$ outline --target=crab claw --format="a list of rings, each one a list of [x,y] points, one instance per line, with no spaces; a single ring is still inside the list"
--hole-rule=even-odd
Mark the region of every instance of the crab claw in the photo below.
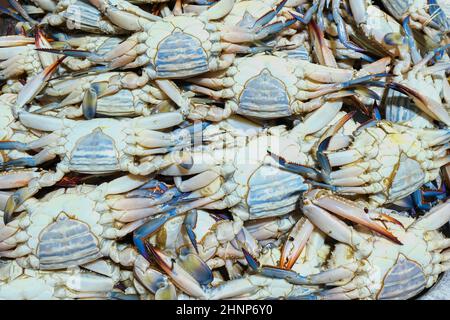
[[[135,261],[133,270],[137,280],[141,283],[144,287],[155,295],[155,300],[176,300],[177,298],[176,288],[175,287],[167,276],[159,271],[153,268],[147,259],[141,256],[137,256]]]
[[[305,175],[313,179],[317,179],[321,177],[321,173],[315,169],[314,168],[295,163],[290,162],[285,159],[284,158],[273,153],[269,150],[268,149],[268,154],[276,161],[277,161],[280,166],[289,171],[295,173],[302,175]]]
[[[43,89],[47,82],[51,77],[65,57],[62,57],[46,68],[41,72],[35,76],[29,81],[27,82],[18,95],[16,102],[16,110],[20,109],[29,102]]]
[[[340,0],[333,0],[332,3],[332,12],[333,18],[337,26],[338,36],[340,42],[347,48],[353,50],[357,52],[365,52],[365,50],[359,47],[352,42],[348,39],[348,35],[346,30],[346,26],[339,12],[339,10]]]
[[[299,13],[290,11],[289,13],[297,20],[304,24],[309,24],[314,14],[317,10],[319,6],[319,2],[321,1],[317,1],[313,3],[313,4],[302,17],[301,15],[300,17]]]
[[[149,243],[145,243],[146,248],[149,253],[151,253],[159,267],[164,271],[181,290],[190,295],[196,298],[206,299],[206,294],[196,279],[171,258],[158,249],[154,247]]]
[[[283,279],[293,284],[300,285],[308,284],[309,282],[307,278],[301,275],[296,272],[291,270],[287,270],[271,266],[260,266],[258,261],[254,258],[244,249],[242,249],[245,258],[248,264],[252,271],[260,275],[270,278]]]
[[[11,195],[8,199],[5,207],[3,219],[4,219],[4,223],[6,224],[11,221],[15,210],[26,200],[30,198],[35,194],[37,193],[37,191],[27,187],[25,187],[20,189]]]
[[[441,121],[450,127],[450,116],[446,109],[442,105],[441,103],[429,98],[425,95],[414,90],[404,85],[397,83],[392,82],[392,83],[387,84],[389,87],[406,95],[412,99],[419,109],[434,119]]]
[[[314,214],[317,210],[317,208],[330,212],[343,218],[364,226],[384,236],[397,244],[402,244],[399,239],[386,229],[371,219],[365,210],[357,206],[356,204],[349,200],[341,197],[336,196],[324,190],[317,190],[317,189],[309,192],[306,196],[310,210],[304,212],[310,219],[310,215],[306,213],[307,212]],[[316,210],[313,210],[315,206]]]
[[[96,88],[95,84],[90,86],[86,91],[83,98],[82,105],[82,109],[84,117],[88,120],[94,118],[96,113],[97,107],[98,90],[96,90]]]
[[[189,239],[197,253],[198,253],[198,248],[196,238],[196,236],[193,230],[195,228],[197,221],[197,214],[196,210],[192,210],[186,214],[184,221],[183,220],[183,225],[189,238]]]
[[[148,260],[150,258],[146,246],[146,240],[150,237],[164,225],[168,220],[170,216],[166,214],[156,218],[152,219],[148,222],[141,226],[141,227],[134,231],[133,236],[133,241],[139,253],[143,256]]]
[[[283,247],[280,259],[280,268],[285,269],[291,269],[297,260],[306,244],[314,229],[313,224],[306,218],[303,217],[297,221],[297,222],[291,230],[285,243]]]
[[[180,250],[177,262],[179,263],[181,267],[194,277],[200,285],[206,285],[210,284],[213,280],[213,275],[211,270],[203,260],[197,255],[189,251],[189,248],[185,247]]]

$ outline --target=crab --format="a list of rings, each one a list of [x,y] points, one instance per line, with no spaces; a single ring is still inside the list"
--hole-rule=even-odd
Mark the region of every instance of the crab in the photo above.
[[[369,195],[369,206],[378,206],[398,200],[407,196],[424,184],[433,181],[438,177],[440,168],[450,162],[447,152],[450,135],[448,129],[432,129],[412,128],[382,120],[372,122],[372,125],[365,126],[355,131],[351,138],[338,149],[325,151],[322,160],[322,166],[324,170],[325,181],[336,187],[336,192],[349,195]],[[338,170],[331,168],[338,167]]]
[[[138,299],[134,289],[130,287],[126,288],[125,294],[114,288],[117,283],[131,282],[132,274],[130,271],[121,270],[114,265],[105,261],[100,261],[96,262],[98,265],[103,264],[107,266],[108,274],[101,274],[78,268],[67,270],[51,271],[53,272],[27,269],[20,268],[15,261],[2,262],[0,265],[1,282],[0,299],[33,300],[77,299]]]
[[[390,89],[386,99],[386,119],[390,121],[399,123],[413,127],[425,127],[432,128],[434,125],[432,120],[437,118],[448,125],[450,120],[448,111],[450,103],[450,86],[445,73],[450,67],[447,56],[440,61],[430,66],[426,66],[441,50],[433,50],[424,57],[416,64],[404,73],[396,76],[393,80],[402,85],[404,85],[416,92],[415,94],[421,96],[417,103],[412,103],[408,96]],[[424,105],[433,106],[429,108],[437,112],[428,112]],[[426,91],[426,95],[422,94]]]
[[[170,79],[177,79],[190,77],[211,71],[224,70],[233,62],[236,53],[249,53],[259,49],[251,46],[252,42],[265,38],[294,23],[294,19],[285,19],[269,24],[281,9],[285,2],[284,0],[274,9],[252,23],[252,27],[245,25],[222,29],[222,23],[212,21],[220,19],[232,11],[234,0],[221,0],[199,16],[169,16],[162,18],[150,14],[131,4],[124,1],[113,2],[109,1],[96,1],[96,5],[115,23],[120,26],[137,32],[106,55],[100,55],[84,51],[46,49],[47,52],[60,53],[71,56],[84,57],[94,62],[106,64],[106,69],[143,67],[143,71],[148,74],[150,79],[155,79],[156,84],[181,108],[183,113],[188,113],[189,101],[181,95],[177,87]]]
[[[237,261],[245,262],[244,256],[241,250],[241,246],[254,256],[258,256],[261,249],[257,242],[245,228],[240,227],[236,227],[232,220],[222,219],[203,210],[192,210],[184,216],[177,216],[167,221],[152,237],[148,238],[148,242],[162,250],[167,254],[173,255],[175,257],[192,252],[196,252],[201,259],[213,270],[225,266],[230,277],[233,278],[237,276],[232,265]],[[139,237],[140,230],[135,232],[135,237]]]
[[[430,37],[436,39],[438,43],[440,38],[446,35],[450,30],[450,9],[448,5],[445,1],[439,0],[402,0],[390,1],[382,0],[383,4],[386,8],[397,20],[410,25],[415,29],[421,30]]]
[[[189,90],[207,95],[216,99],[226,99],[224,111],[214,107],[204,116],[209,120],[218,121],[235,113],[256,118],[271,119],[310,112],[322,107],[327,98],[326,94],[343,89],[358,82],[357,77],[384,73],[391,59],[386,58],[367,66],[358,72],[354,70],[341,69],[318,65],[302,60],[292,59],[271,55],[260,54],[248,57],[239,58],[226,72],[224,76],[218,78],[204,77],[190,78],[186,80],[194,84],[186,86]],[[196,112],[195,107],[192,112],[201,114],[203,110]],[[321,112],[328,112],[326,108],[321,108]]]
[[[316,184],[312,179],[320,179],[320,175],[311,167],[315,164],[310,151],[319,140],[313,136],[303,136],[297,141],[301,131],[302,123],[299,128],[295,128],[288,132],[281,126],[257,133],[241,141],[237,139],[234,148],[232,142],[222,149],[206,149],[207,152],[192,152],[193,166],[187,169],[177,165],[172,165],[158,172],[162,175],[174,176],[174,181],[177,189],[185,194],[182,201],[178,206],[161,204],[148,210],[153,215],[155,211],[162,215],[148,221],[138,233],[138,239],[146,239],[156,232],[162,225],[172,217],[182,215],[192,209],[199,208],[210,210],[218,210],[229,209],[233,217],[234,230],[239,230],[245,221],[256,220],[285,215],[294,211],[300,195]],[[339,113],[336,117],[332,130],[337,131],[349,116],[344,113]],[[290,172],[291,166],[282,162],[280,157],[286,157],[304,165],[295,167],[295,172]],[[348,127],[343,130],[348,130],[352,126],[351,122],[347,122]],[[183,181],[182,176],[193,176]],[[205,129],[205,134],[210,130],[211,126]],[[280,185],[289,185],[289,188],[284,188]]]
[[[160,276],[161,289],[162,293],[171,292],[170,296],[166,294],[166,297],[172,299],[207,299],[211,300],[228,299],[245,299],[288,298],[291,296],[306,296],[315,292],[318,289],[311,286],[299,286],[291,284],[283,279],[272,279],[258,275],[245,275],[239,278],[226,281],[221,281],[214,285],[204,285],[198,279],[200,274],[209,274],[199,267],[191,268],[186,270],[185,266],[160,250],[147,243],[145,247],[147,251],[141,253],[151,259],[153,256],[159,266],[167,276]],[[178,291],[173,290],[169,291],[172,286],[178,287]],[[195,270],[196,277],[193,276]]]
[[[6,209],[6,221],[18,205],[45,186],[51,186],[63,178],[66,173],[73,172],[92,174],[97,173],[103,174],[124,171],[139,175],[146,175],[171,164],[175,161],[186,161],[186,153],[179,150],[186,145],[185,138],[190,139],[189,129],[168,133],[158,132],[157,130],[173,127],[181,123],[183,119],[182,114],[175,112],[161,113],[150,116],[131,119],[116,119],[104,118],[77,121],[33,114],[21,110],[19,114],[19,121],[28,128],[51,133],[29,143],[6,141],[0,142],[0,149],[5,150],[17,149],[22,151],[37,149],[42,150],[35,155],[4,164],[5,167],[26,166],[36,166],[46,161],[53,159],[59,155],[62,159],[57,165],[55,171],[46,172],[37,179],[31,180],[27,187],[21,189],[11,197]],[[135,163],[135,157],[144,157],[151,158],[141,163]]]
[[[149,81],[148,77],[144,74],[140,76],[133,72],[110,72],[95,75],[50,81],[44,92],[47,95],[53,97],[65,97],[62,101],[58,102],[56,106],[52,101],[48,106],[44,106],[40,109],[31,110],[32,112],[39,113],[64,108],[57,116],[59,117],[76,118],[84,115],[85,119],[91,119],[97,114],[111,116],[132,116],[143,115],[147,116],[156,112],[158,106],[169,106],[171,102],[169,98],[160,90]]]
[[[303,211],[306,217],[319,229],[338,242],[328,263],[329,268],[321,272],[306,276],[287,270],[285,271],[270,267],[259,267],[258,272],[265,275],[284,279],[294,284],[301,285],[322,285],[335,286],[331,289],[325,289],[308,297],[320,299],[406,299],[414,297],[426,288],[431,287],[437,280],[440,273],[448,270],[450,255],[448,248],[450,244],[450,240],[437,230],[449,221],[449,201],[441,203],[424,216],[416,219],[403,215],[391,210],[382,210],[387,218],[382,225],[399,239],[397,243],[375,234],[362,227],[351,227],[337,218],[334,214],[346,217],[350,215],[359,216],[364,222],[369,219],[363,208],[356,203],[349,200],[335,196],[330,196],[329,192],[321,190],[314,190],[306,195],[303,206]]]
[[[1,227],[1,251],[0,256],[4,258],[13,258],[21,267],[43,270],[51,270],[62,269],[81,265],[92,262],[99,258],[106,256],[125,266],[132,266],[136,258],[136,254],[133,248],[119,244],[114,241],[133,231],[139,224],[139,218],[135,218],[135,214],[139,212],[139,201],[152,201],[151,196],[158,196],[154,192],[146,198],[126,198],[130,191],[146,185],[148,177],[127,175],[96,187],[85,185],[67,189],[62,188],[49,193],[42,199],[30,198],[23,203],[20,208],[22,210],[17,218]],[[71,236],[72,232],[78,233],[76,239]]]
[[[41,72],[42,70],[56,62],[57,56],[48,53],[35,51],[36,48],[52,48],[45,36],[38,28],[34,39],[23,35],[5,36],[0,37],[0,80],[13,79],[25,75],[28,77],[32,77]]]
[[[101,33],[111,35],[126,34],[127,30],[122,29],[110,21],[95,7],[83,1],[77,0],[60,0],[50,12],[41,20],[40,25],[48,24],[52,26],[61,26],[65,25],[66,28],[70,30],[79,30],[92,33]]]

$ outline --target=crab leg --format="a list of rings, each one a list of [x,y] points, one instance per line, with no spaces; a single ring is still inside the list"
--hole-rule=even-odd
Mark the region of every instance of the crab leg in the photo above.
[[[6,189],[22,187],[26,186],[31,180],[40,176],[40,173],[33,170],[25,170],[21,171],[14,171],[2,172],[0,179],[0,189]]]
[[[353,43],[348,39],[347,31],[346,30],[346,26],[339,12],[339,7],[341,0],[332,0],[332,10],[333,18],[337,26],[338,36],[341,43],[347,48],[353,50],[357,52],[364,52],[364,50]]]
[[[450,220],[450,209],[449,211],[450,203],[450,199],[445,202],[433,208],[424,216],[420,218],[412,225],[408,228],[421,228],[425,230],[437,230],[445,224]]]
[[[328,270],[314,275],[303,276],[296,272],[295,271],[282,269],[270,266],[259,266],[259,263],[247,252],[243,250],[246,259],[248,264],[254,271],[263,276],[271,278],[283,279],[292,284],[297,285],[329,284],[341,280],[351,278],[358,267],[358,263],[353,263],[333,269]]]
[[[297,260],[306,244],[314,229],[313,225],[307,218],[302,217],[295,225],[291,230],[283,247],[280,259],[280,268],[287,269],[291,269]]]
[[[299,11],[300,12],[297,8],[297,12],[290,11],[289,13],[296,19],[299,21],[304,24],[309,24],[311,20],[313,17],[314,13],[318,10],[320,1],[315,1],[305,14],[302,16],[299,15]]]
[[[64,57],[59,59],[52,64],[47,67],[40,73],[35,76],[30,80],[26,84],[22,89],[19,94],[16,101],[16,108],[20,109],[26,104],[32,100],[44,87],[47,83],[47,82],[51,77],[56,70],[60,63],[63,61]]]
[[[202,299],[206,299],[207,297],[205,292],[196,279],[176,262],[170,257],[164,254],[163,252],[147,243],[145,243],[146,253],[142,255],[147,258],[149,253],[153,255],[157,263],[165,273],[167,273],[174,283],[182,290],[188,294],[194,297]],[[205,273],[208,277],[211,275]]]
[[[144,24],[153,21],[159,21],[161,17],[151,14],[137,6],[132,4],[127,1],[118,1],[113,4],[112,2],[105,0],[89,0],[90,3],[96,7],[112,21],[115,24],[121,28],[130,31],[138,31],[142,30]]]
[[[364,226],[385,236],[395,242],[399,243],[396,237],[374,221],[371,220],[365,210],[364,210],[345,198],[340,197],[318,190],[313,190],[307,195],[314,205],[340,216],[345,219],[349,220]]]
[[[51,153],[46,150],[42,150],[37,154],[31,157],[25,157],[12,160],[3,163],[3,168],[9,169],[15,167],[35,167],[41,164],[51,160],[55,158],[56,154]]]

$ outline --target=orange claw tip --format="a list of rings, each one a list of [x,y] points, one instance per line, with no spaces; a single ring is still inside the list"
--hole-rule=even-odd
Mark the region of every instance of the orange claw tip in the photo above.
[[[398,220],[386,214],[381,213],[380,216],[380,217],[386,221],[396,224],[402,227],[403,228],[405,228],[403,224]]]
[[[389,239],[395,243],[401,245],[403,245],[403,243],[394,235],[389,231],[386,229],[375,223],[370,223],[372,224],[366,224],[367,227],[374,231],[375,231]]]

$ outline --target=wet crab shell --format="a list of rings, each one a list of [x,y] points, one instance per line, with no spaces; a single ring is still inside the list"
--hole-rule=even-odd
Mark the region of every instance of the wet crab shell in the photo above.
[[[303,177],[297,174],[286,171],[279,168],[274,159],[268,154],[268,150],[276,154],[280,154],[287,155],[299,163],[308,164],[311,160],[302,151],[296,143],[288,138],[273,136],[263,136],[251,141],[245,149],[239,151],[236,156],[234,162],[236,169],[233,175],[233,180],[238,186],[238,195],[245,199],[229,210],[241,216],[245,220],[262,218],[281,215],[289,213],[294,210],[300,194],[308,188]]]
[[[151,24],[147,31],[138,34],[138,39],[143,40],[148,48],[146,53],[154,69],[155,74],[153,76],[156,78],[185,78],[207,72],[215,63],[214,58],[218,57],[221,50],[219,42],[220,38],[219,33],[213,31],[213,28],[199,18],[195,17],[181,16],[173,16]]]
[[[243,58],[236,61],[235,67],[230,68],[229,74],[232,74],[234,84],[232,88],[235,94],[236,98],[235,102],[238,106],[237,113],[242,115],[268,119],[288,116],[292,114],[290,106],[295,100],[295,95],[297,92],[296,84],[298,81],[295,71],[295,63],[287,63],[285,59],[275,56],[263,55],[261,56]]]
[[[37,258],[38,268],[42,270],[50,270],[61,269],[75,266],[96,260],[101,257],[100,238],[103,228],[100,224],[101,215],[95,209],[96,203],[92,200],[85,196],[81,196],[77,193],[66,193],[62,190],[50,194],[45,201],[43,200],[39,202],[35,201],[24,205],[30,213],[30,226],[25,230],[29,237],[27,245],[31,250],[33,255]]]

